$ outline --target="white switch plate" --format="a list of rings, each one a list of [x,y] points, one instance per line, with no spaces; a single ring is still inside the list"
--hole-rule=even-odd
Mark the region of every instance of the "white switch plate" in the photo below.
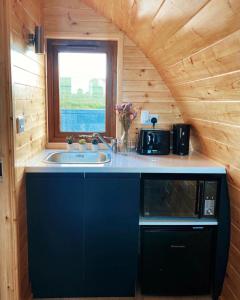
[[[21,133],[24,132],[25,128],[25,120],[24,116],[18,116],[16,120],[17,122],[17,133]]]
[[[144,110],[145,111],[141,111],[141,124],[147,124],[149,117],[149,112]]]

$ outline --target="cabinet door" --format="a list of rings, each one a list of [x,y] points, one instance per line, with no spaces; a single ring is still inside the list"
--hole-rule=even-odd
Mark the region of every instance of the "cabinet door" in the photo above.
[[[86,296],[133,296],[135,292],[135,282],[137,275],[138,232],[139,206],[139,199],[140,179],[138,174],[86,174],[85,195],[86,193],[84,222],[85,230],[85,280]]]
[[[211,285],[212,256],[213,244],[213,232],[212,228],[194,229],[192,227],[178,228],[160,228],[148,228],[146,227],[141,230],[141,288],[143,294],[162,295],[182,295],[209,294]]]
[[[79,174],[27,174],[27,201],[29,252],[29,265],[32,290],[34,297],[42,297],[46,298],[55,297],[75,297],[83,294],[83,175]]]

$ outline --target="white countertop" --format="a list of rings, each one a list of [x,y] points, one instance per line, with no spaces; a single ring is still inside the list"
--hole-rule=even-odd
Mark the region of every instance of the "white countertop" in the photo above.
[[[43,159],[47,157],[50,153],[54,152],[65,151],[63,150],[52,150],[45,150],[31,160],[28,161],[25,169],[27,173],[84,173],[88,172],[95,173],[115,172],[116,173],[196,173],[219,174],[225,174],[226,171],[224,166],[198,153],[194,153],[194,152],[187,156],[167,155],[168,156],[152,155],[141,155],[134,153],[129,153],[128,155],[118,154],[112,154],[112,158],[111,162],[104,164],[55,164],[43,162]]]

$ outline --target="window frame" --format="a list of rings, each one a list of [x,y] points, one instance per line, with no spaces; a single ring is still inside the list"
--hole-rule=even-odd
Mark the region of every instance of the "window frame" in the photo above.
[[[106,53],[107,57],[106,95],[106,114],[105,121],[106,131],[100,133],[105,136],[116,137],[116,116],[114,109],[116,104],[117,86],[117,53],[118,43],[117,41],[99,40],[79,40],[57,39],[47,39],[47,70],[48,116],[48,138],[49,142],[65,142],[66,136],[71,135],[76,136],[81,134],[84,135],[91,135],[93,132],[60,132],[60,114],[59,91],[58,52],[79,52],[100,53]]]

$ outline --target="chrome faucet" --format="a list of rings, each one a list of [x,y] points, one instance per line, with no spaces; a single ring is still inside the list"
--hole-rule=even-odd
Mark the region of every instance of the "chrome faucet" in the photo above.
[[[117,152],[117,139],[113,138],[112,138],[108,137],[110,138],[107,138],[111,140],[111,145],[108,144],[110,143],[107,143],[103,136],[99,133],[93,133],[92,136],[95,137],[99,138],[100,141],[110,150],[115,153]]]

